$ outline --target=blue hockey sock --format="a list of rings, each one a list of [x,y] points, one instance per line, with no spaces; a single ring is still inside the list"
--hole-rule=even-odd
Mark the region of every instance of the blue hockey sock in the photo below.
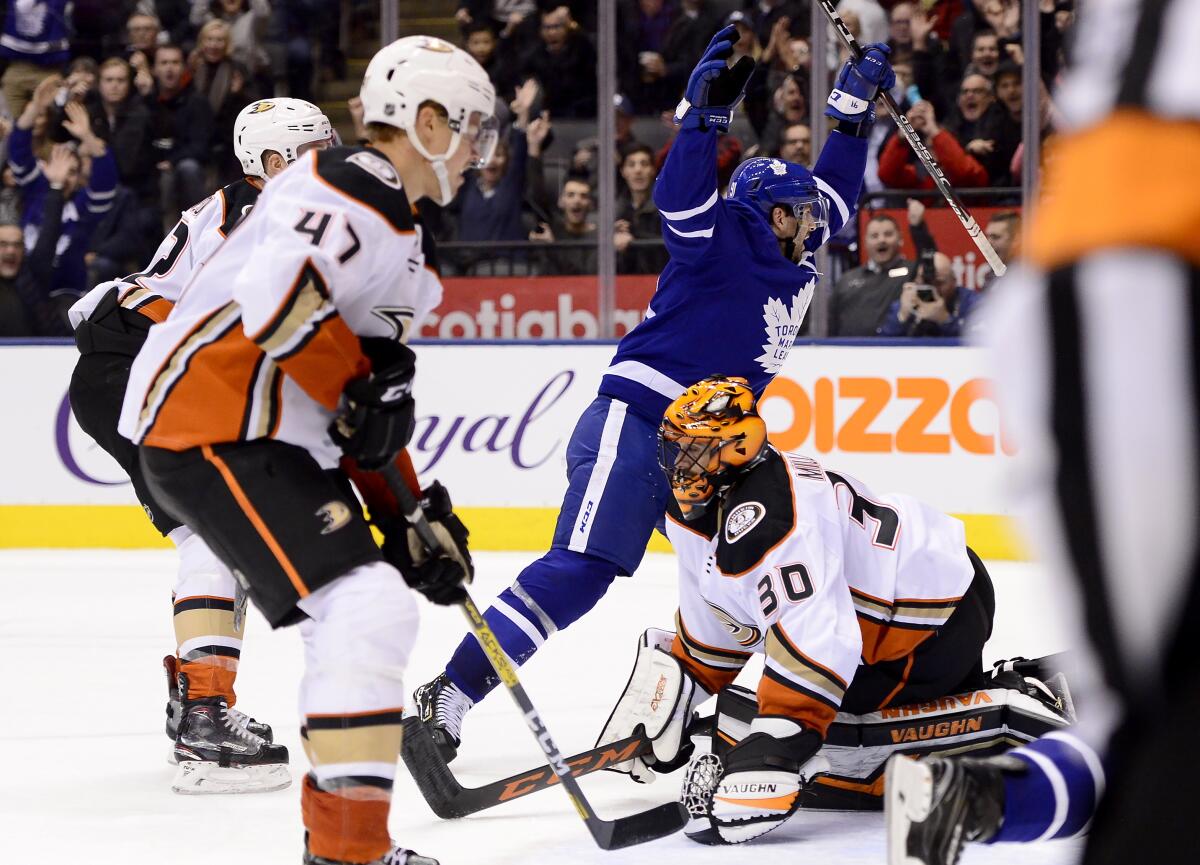
[[[484,616],[508,656],[518,664],[524,664],[554,631],[567,627],[596,605],[611,584],[618,569],[617,565],[595,556],[556,548],[525,568],[511,587],[502,592]],[[445,669],[449,679],[476,703],[499,684],[499,680],[473,635],[468,634],[459,645]]]
[[[1020,842],[1068,837],[1079,834],[1091,819],[1104,784],[1104,774],[1100,759],[1092,749],[1070,733],[1057,731],[1007,753],[1026,762],[1028,769],[1023,773],[1005,773],[1005,808],[1001,828],[991,842]]]

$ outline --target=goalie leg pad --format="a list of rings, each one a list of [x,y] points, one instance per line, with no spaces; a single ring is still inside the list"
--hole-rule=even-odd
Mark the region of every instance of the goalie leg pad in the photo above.
[[[668,651],[675,634],[651,627],[640,638],[634,668],[624,690],[597,741],[597,746],[620,740],[633,734],[640,727],[651,741],[654,753],[609,767],[614,771],[630,774],[639,783],[653,782],[656,771],[671,771],[690,755],[691,742],[684,737],[695,706],[709,695]]]

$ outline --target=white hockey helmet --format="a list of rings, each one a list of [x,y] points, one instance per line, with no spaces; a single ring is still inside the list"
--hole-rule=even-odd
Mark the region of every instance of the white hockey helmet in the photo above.
[[[330,121],[316,105],[303,100],[292,98],[272,98],[253,101],[239,112],[234,124],[234,152],[241,163],[244,174],[268,180],[262,158],[263,152],[276,151],[290,164],[298,158],[300,148],[306,144],[332,140],[333,131]]]
[[[407,131],[414,126],[420,105],[428,99],[445,108],[453,135],[446,151],[441,154],[430,154],[415,134],[408,138],[420,155],[430,162],[439,181],[441,204],[449,203],[451,192],[445,164],[445,158],[457,150],[464,135],[473,140],[478,156],[469,167],[481,168],[492,158],[498,137],[495,116],[495,90],[486,72],[468,53],[441,39],[425,36],[409,36],[395,41],[379,50],[369,63],[360,92],[364,123],[381,123]]]

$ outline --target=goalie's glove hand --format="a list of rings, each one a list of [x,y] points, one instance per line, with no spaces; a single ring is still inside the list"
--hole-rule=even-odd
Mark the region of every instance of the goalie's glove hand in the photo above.
[[[448,491],[440,482],[436,481],[423,491],[420,505],[427,520],[440,541],[441,550],[434,556],[426,550],[414,528],[406,522],[396,522],[382,529],[385,537],[383,551],[384,559],[398,569],[410,587],[420,592],[433,603],[443,605],[459,603],[465,598],[464,585],[473,581],[474,567],[468,548],[469,531],[453,511]]]
[[[802,791],[810,779],[828,768],[828,761],[817,755],[822,743],[821,735],[790,720],[773,718],[768,721],[781,735],[754,730],[727,753],[723,760],[710,754],[699,755],[689,768],[683,790],[683,799],[693,819],[685,831],[691,839],[705,844],[740,843],[758,837],[783,824],[800,805]]]
[[[344,389],[342,411],[329,427],[329,435],[345,454],[355,459],[360,467],[367,470],[376,470],[389,462],[410,442],[415,426],[415,404],[411,393],[415,369],[415,354],[406,346],[394,343],[389,365],[379,368],[370,377],[351,380]]]
[[[886,43],[873,43],[864,47],[860,59],[847,61],[840,71],[828,100],[825,115],[851,123],[863,123],[881,89],[890,91],[895,83],[895,76],[889,61],[891,49]]]
[[[685,92],[685,97],[675,109],[675,122],[685,128],[692,128],[728,130],[735,109],[742,100],[746,86],[755,65],[750,57],[744,56],[731,68],[725,64],[733,52],[733,47],[740,37],[735,25],[729,25],[715,35],[691,74]]]

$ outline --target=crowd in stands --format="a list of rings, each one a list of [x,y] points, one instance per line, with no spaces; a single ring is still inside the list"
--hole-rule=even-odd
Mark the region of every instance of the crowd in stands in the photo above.
[[[342,0],[17,0],[8,4],[0,50],[0,136],[6,168],[0,188],[0,336],[67,333],[63,309],[92,284],[141,268],[179,212],[241,174],[230,141],[235,114],[250,100],[277,94],[312,99],[314,80],[346,74],[332,21]],[[830,33],[828,57],[813,58],[809,0],[616,0],[618,95],[612,107],[616,137],[610,146],[596,137],[596,3],[592,0],[451,0],[463,46],[483,65],[495,85],[503,139],[492,164],[475,174],[448,208],[423,208],[426,223],[444,245],[443,263],[451,275],[595,274],[598,233],[611,231],[619,273],[658,273],[666,260],[651,191],[675,133],[669,118],[692,67],[715,31],[732,23],[740,34],[734,55],[752,57],[756,66],[738,117],[717,148],[721,183],[745,157],[769,155],[811,166],[817,155],[808,119],[811,76],[828,80],[846,55]],[[1019,0],[841,0],[838,11],[861,42],[888,42],[897,82],[892,94],[956,187],[1000,189],[996,203],[1019,206],[1024,64]],[[914,213],[939,204],[932,181],[882,110],[871,139],[866,188],[871,194],[897,189],[896,206],[912,193],[907,226],[887,216],[844,230],[830,305],[830,335],[959,335],[978,291],[955,277]],[[1039,116],[1044,137],[1055,127],[1049,92],[1060,70],[1073,13],[1072,0],[1039,0],[1041,35]],[[598,225],[596,194],[600,172],[612,170],[619,190],[614,224]],[[1019,214],[1002,211],[986,223],[987,233],[1008,238],[1007,258],[1015,244]],[[901,233],[907,231],[923,259],[901,259]],[[10,241],[18,229],[25,241],[19,250]]]
[[[442,241],[472,241],[476,248],[449,251],[450,265],[465,274],[526,273],[572,274],[594,272],[597,172],[604,166],[595,132],[596,93],[595,3],[555,0],[457,0],[463,46],[485,66],[496,85],[501,114],[511,117],[503,166],[487,169],[465,187],[438,231]],[[812,166],[815,156],[809,121],[810,80],[815,73],[828,79],[847,55],[830,32],[828,58],[813,61],[809,0],[618,0],[616,139],[610,151],[620,191],[613,234],[618,273],[656,273],[664,261],[658,215],[649,194],[674,132],[669,118],[691,70],[715,30],[731,23],[741,34],[734,55],[753,57],[756,66],[738,119],[719,147],[719,176],[724,183],[740,160],[764,154]],[[1023,71],[1020,0],[841,0],[838,11],[861,43],[888,42],[898,81],[892,94],[956,188],[998,190],[990,204],[1020,205]],[[917,229],[912,244],[929,249],[927,274],[912,260],[900,259],[901,231],[914,231],[888,216],[868,223],[860,243],[853,225],[843,243],[851,261],[866,260],[840,277],[831,297],[831,336],[905,335],[958,336],[979,292],[958,283],[944,254],[934,254],[932,236]],[[934,190],[934,183],[883,111],[872,134],[866,189],[870,192]],[[1044,138],[1055,125],[1049,91],[1060,71],[1073,11],[1073,0],[1040,0],[1040,118]],[[987,232],[1014,236],[1020,213],[1004,209],[991,219]],[[917,276],[928,281],[927,300],[917,300]],[[935,206],[941,201],[931,194],[908,207]],[[539,242],[554,245],[545,253],[531,246]]]
[[[267,96],[290,95],[311,99],[318,75],[345,75],[345,63],[326,22],[338,19],[338,0],[9,0],[0,41],[0,128],[4,165],[0,196],[0,337],[70,335],[64,310],[93,284],[141,269],[179,214],[242,173],[232,151],[233,119],[249,101]]]

